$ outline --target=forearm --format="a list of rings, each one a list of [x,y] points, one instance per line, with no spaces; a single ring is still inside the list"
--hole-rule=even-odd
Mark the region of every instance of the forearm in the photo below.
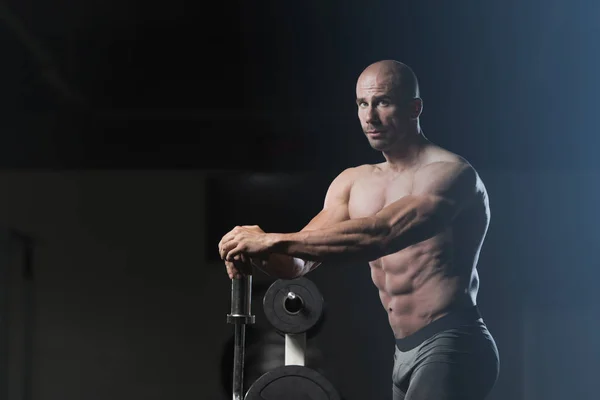
[[[390,230],[376,218],[362,218],[347,221],[322,229],[282,234],[277,235],[273,252],[286,254],[290,256],[318,262],[329,261],[336,261],[359,258],[368,260],[377,258],[381,252],[382,245]]]
[[[399,202],[393,211],[383,211],[373,216],[349,220],[321,229],[279,235],[275,238],[274,253],[281,253],[308,260],[321,261],[332,261],[361,260],[370,261],[398,251],[413,244],[426,239],[436,233],[442,222],[437,213],[437,207],[431,202],[407,196],[403,201]]]

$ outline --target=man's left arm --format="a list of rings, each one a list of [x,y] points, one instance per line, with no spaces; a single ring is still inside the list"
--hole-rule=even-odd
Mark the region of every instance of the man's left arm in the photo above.
[[[415,173],[413,192],[390,204],[372,216],[348,220],[321,229],[292,233],[269,233],[260,239],[261,245],[253,249],[241,240],[236,247],[228,251],[226,259],[232,258],[239,254],[254,250],[259,253],[279,253],[320,262],[364,259],[370,261],[395,252],[431,237],[444,230],[456,215],[475,198],[478,190],[478,177],[473,168],[466,162],[435,162],[423,167]]]

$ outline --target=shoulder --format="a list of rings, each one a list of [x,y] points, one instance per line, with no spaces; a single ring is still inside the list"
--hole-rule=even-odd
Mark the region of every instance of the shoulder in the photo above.
[[[457,174],[462,175],[467,175],[474,179],[478,175],[475,169],[466,159],[459,155],[435,145],[431,144],[425,148],[420,166],[414,174],[448,174],[453,175]]]
[[[451,163],[462,164],[470,164],[467,160],[459,155],[432,143],[428,143],[422,151],[421,162],[422,167],[432,164],[439,163],[446,163],[453,164]]]
[[[328,189],[328,196],[337,196],[341,195],[348,196],[351,189],[354,183],[364,177],[367,176],[375,170],[377,166],[365,164],[366,165],[361,165],[349,167],[341,171],[331,182]]]
[[[346,182],[352,182],[360,178],[370,174],[379,168],[378,165],[364,164],[361,165],[349,167],[341,171],[335,178],[332,182],[337,182],[341,181]]]
[[[477,173],[473,167],[467,162],[452,160],[454,161],[436,161],[423,165],[416,170],[415,175],[415,180],[431,178],[441,178],[445,177],[451,179],[461,177],[464,179],[468,178],[474,181],[477,177]]]
[[[448,189],[452,187],[465,191],[486,192],[482,181],[474,167],[464,158],[437,146],[433,146],[427,150],[421,165],[415,172],[415,188],[429,188],[436,187],[441,190]]]

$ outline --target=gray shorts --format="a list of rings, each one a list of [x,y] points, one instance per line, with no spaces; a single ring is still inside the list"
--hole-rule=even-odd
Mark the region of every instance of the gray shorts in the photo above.
[[[489,394],[497,379],[499,371],[499,354],[494,340],[487,328],[476,307],[470,309],[452,313],[439,319],[412,335],[404,339],[397,339],[394,357],[393,380],[393,400],[483,400]]]

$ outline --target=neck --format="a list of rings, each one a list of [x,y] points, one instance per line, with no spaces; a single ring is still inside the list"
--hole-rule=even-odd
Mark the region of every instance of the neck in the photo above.
[[[396,143],[393,149],[385,150],[382,153],[389,167],[395,170],[403,170],[414,166],[417,162],[421,151],[427,140],[425,138],[418,125],[410,130],[404,138]]]

